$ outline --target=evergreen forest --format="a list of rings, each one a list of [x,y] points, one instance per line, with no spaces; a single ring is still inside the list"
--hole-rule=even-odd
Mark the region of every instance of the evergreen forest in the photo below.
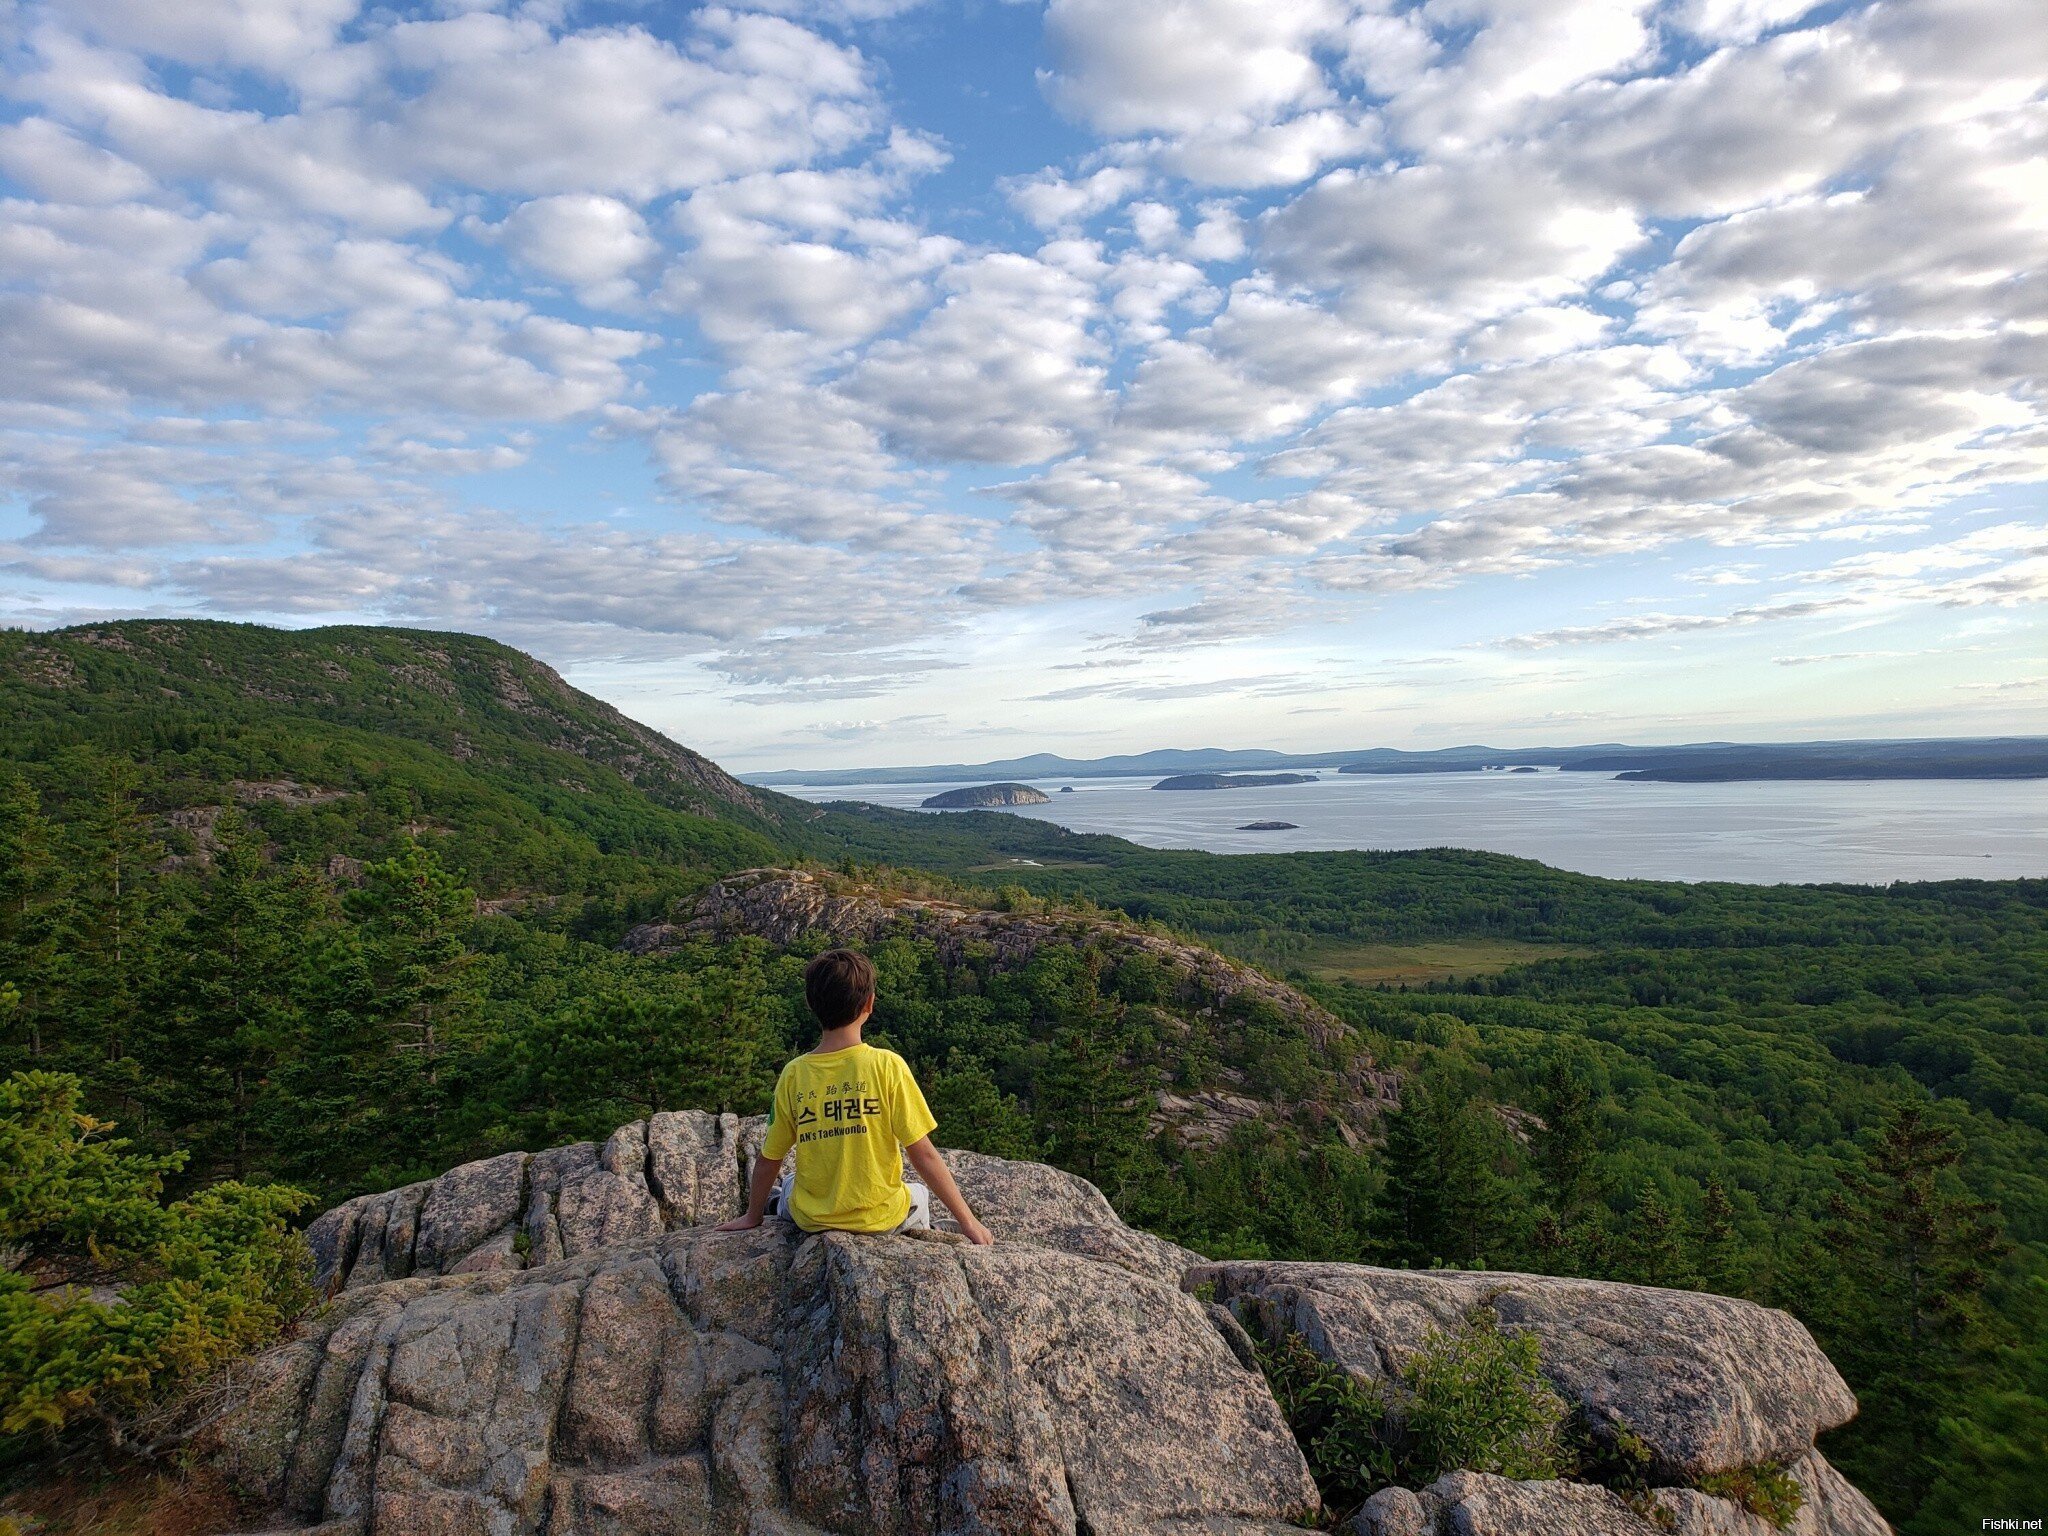
[[[1267,1004],[1191,1013],[1147,964],[1050,947],[1009,968],[904,933],[872,945],[883,989],[872,1032],[911,1060],[940,1122],[940,1143],[1053,1162],[1096,1181],[1128,1220],[1213,1255],[1538,1271],[1714,1290],[1789,1309],[1815,1332],[1864,1404],[1823,1449],[1910,1536],[2042,1509],[2048,1490],[2048,881],[1776,887],[1607,881],[1464,850],[1225,856],[1157,851],[990,811],[941,816],[802,802],[740,783],[500,644],[450,633],[140,621],[0,639],[0,1475],[19,1482],[83,1442],[146,1448],[152,1407],[273,1334],[307,1299],[294,1231],[320,1208],[497,1152],[589,1138],[659,1109],[762,1111],[781,1062],[810,1043],[801,967],[823,941],[692,938],[645,957],[621,947],[629,929],[685,914],[711,882],[741,869],[801,865],[880,892],[920,892],[1014,914],[1072,914],[1211,947],[1296,987],[1349,1030],[1334,1053]],[[1157,1096],[1226,1089],[1277,1107],[1202,1145],[1153,1128]],[[1361,1138],[1333,1110],[1346,1082],[1333,1053],[1400,1073],[1400,1100]],[[1464,957],[1433,975],[1403,960],[1428,950]]]

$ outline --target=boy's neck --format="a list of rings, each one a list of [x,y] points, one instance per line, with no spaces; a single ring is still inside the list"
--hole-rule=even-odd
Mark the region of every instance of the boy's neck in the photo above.
[[[851,1048],[862,1043],[862,1031],[868,1016],[864,1015],[850,1023],[823,1031],[817,1043],[812,1049],[813,1053],[824,1054]]]

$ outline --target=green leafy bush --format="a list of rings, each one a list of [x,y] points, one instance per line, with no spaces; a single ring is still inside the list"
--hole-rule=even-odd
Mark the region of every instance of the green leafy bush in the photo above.
[[[1482,1307],[1452,1330],[1432,1330],[1402,1370],[1400,1383],[1391,1391],[1360,1383],[1318,1354],[1293,1330],[1281,1329],[1258,1344],[1258,1358],[1330,1510],[1353,1509],[1379,1488],[1395,1484],[1420,1487],[1453,1470],[1470,1469],[1528,1481],[1559,1477],[1572,1465],[1565,1441],[1570,1410],[1540,1372],[1539,1345],[1532,1334],[1501,1328],[1493,1312]]]
[[[1275,1336],[1255,1344],[1260,1365],[1316,1481],[1327,1509],[1345,1512],[1363,1502],[1373,1492],[1398,1480],[1398,1462],[1385,1434],[1386,1409],[1383,1397],[1316,1353],[1298,1333],[1284,1329]]]
[[[113,1127],[81,1111],[78,1079],[61,1074],[25,1071],[0,1083],[0,1409],[0,1443],[34,1431],[56,1431],[89,1416],[114,1427],[121,1417],[236,1354],[266,1344],[310,1298],[304,1242],[287,1224],[307,1198],[289,1187],[222,1183],[167,1205],[161,1199],[164,1176],[182,1165],[182,1155],[142,1156],[107,1134]]]
[[[1781,1530],[1789,1528],[1803,1504],[1803,1493],[1799,1485],[1783,1468],[1773,1464],[1764,1464],[1707,1475],[1698,1479],[1695,1486],[1704,1492],[1731,1500]]]
[[[1404,1470],[1423,1483],[1458,1468],[1493,1473],[1521,1481],[1560,1477],[1570,1463],[1564,1440],[1569,1408],[1540,1372],[1540,1347],[1533,1333],[1503,1329],[1491,1309],[1477,1308],[1456,1330],[1431,1332],[1404,1369]]]

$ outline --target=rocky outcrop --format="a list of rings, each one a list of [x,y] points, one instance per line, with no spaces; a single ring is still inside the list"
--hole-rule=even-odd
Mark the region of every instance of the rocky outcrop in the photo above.
[[[334,1301],[206,1400],[214,1415],[192,1442],[273,1524],[333,1536],[801,1536],[959,1532],[1007,1536],[1280,1536],[1320,1508],[1308,1467],[1260,1373],[1243,1324],[1296,1327],[1326,1356],[1377,1379],[1431,1326],[1481,1302],[1539,1335],[1552,1379],[1572,1399],[1651,1440],[1661,1466],[1712,1469],[1796,1445],[1789,1469],[1807,1494],[1794,1536],[1889,1536],[1880,1518],[1811,1448],[1811,1434],[1849,1411],[1838,1378],[1789,1317],[1719,1298],[1536,1277],[1387,1271],[1335,1265],[1216,1263],[1124,1225],[1093,1185],[1058,1170],[955,1151],[945,1155],[999,1243],[975,1249],[954,1233],[806,1236],[778,1219],[748,1233],[716,1234],[709,1224],[739,1207],[742,1162],[759,1143],[760,1121],[685,1112],[632,1123],[601,1143],[495,1157],[330,1211],[310,1232]],[[1733,1503],[1675,1483],[1627,1502],[1605,1488],[1455,1473],[1421,1489],[1383,1490],[1347,1526],[1374,1536],[1769,1536],[1767,1527]]]
[[[625,1128],[600,1147],[487,1160],[402,1191],[350,1203],[315,1225],[337,1301],[242,1374],[232,1411],[204,1432],[201,1448],[279,1522],[342,1536],[509,1532],[620,1536],[714,1532],[809,1536],[819,1532],[1202,1533],[1278,1536],[1317,1501],[1313,1483],[1275,1403],[1179,1277],[1196,1256],[1123,1226],[1094,1187],[1051,1168],[949,1152],[959,1180],[1001,1242],[978,1250],[951,1232],[872,1238],[804,1235],[777,1219],[750,1233],[716,1234],[702,1224],[737,1207],[739,1160],[751,1123],[680,1115]],[[505,1233],[549,1229],[565,1257],[508,1249]]]
[[[687,1111],[661,1114],[623,1126],[603,1143],[578,1143],[533,1154],[513,1153],[460,1166],[435,1179],[351,1200],[321,1215],[306,1230],[319,1288],[327,1296],[401,1279],[523,1270],[679,1230],[716,1223],[743,1210],[745,1167],[761,1146],[766,1119]],[[1094,1185],[1048,1166],[950,1150],[944,1155],[976,1213],[1010,1240],[1072,1251],[1175,1286],[1198,1255],[1123,1224]],[[950,1231],[951,1220],[940,1210],[939,1226]]]
[[[1809,1452],[1786,1469],[1803,1498],[1790,1524],[1782,1529],[1731,1500],[1689,1488],[1659,1487],[1637,1501],[1626,1500],[1606,1488],[1568,1481],[1522,1482],[1471,1471],[1453,1472],[1424,1489],[1388,1488],[1377,1493],[1344,1526],[1350,1536],[1890,1536],[1890,1526],[1817,1452]]]
[[[1454,1473],[1423,1490],[1383,1490],[1351,1522],[1363,1536],[1776,1536],[1776,1527],[1733,1502],[1686,1485],[1713,1474],[1767,1464],[1785,1467],[1802,1492],[1793,1536],[1885,1536],[1889,1529],[1875,1508],[1814,1450],[1815,1436],[1849,1421],[1856,1399],[1804,1327],[1789,1315],[1734,1298],[1570,1278],[1503,1273],[1389,1270],[1338,1264],[1241,1262],[1195,1265],[1184,1276],[1257,1330],[1297,1332],[1315,1351],[1365,1383],[1392,1382],[1432,1330],[1447,1330],[1480,1306],[1539,1340],[1543,1373],[1595,1434],[1629,1433],[1648,1451],[1652,1478],[1665,1482],[1638,1508],[1603,1488],[1565,1481],[1523,1483],[1471,1472]]]
[[[1393,1379],[1432,1329],[1448,1329],[1478,1306],[1489,1307],[1505,1325],[1534,1333],[1541,1347],[1544,1371],[1563,1397],[1578,1406],[1595,1432],[1626,1429],[1647,1445],[1657,1473],[1673,1483],[1754,1464],[1791,1462],[1811,1449],[1817,1434],[1845,1423],[1857,1411],[1854,1397],[1804,1327],[1788,1315],[1733,1298],[1569,1278],[1481,1272],[1390,1270],[1316,1263],[1225,1263],[1194,1268],[1188,1283],[1211,1285],[1218,1299],[1272,1327],[1299,1332],[1316,1351],[1365,1382]]]
[[[933,942],[939,962],[950,970],[973,958],[997,972],[1023,967],[1045,947],[1062,946],[1099,954],[1112,964],[1143,956],[1157,963],[1166,982],[1169,1006],[1207,1026],[1216,1026],[1233,1008],[1262,1007],[1307,1037],[1319,1061],[1336,1064],[1340,1079],[1325,1105],[1348,1135],[1355,1137],[1397,1101],[1399,1079],[1357,1048],[1355,1035],[1339,1019],[1295,989],[1201,946],[1104,918],[989,910],[929,897],[888,893],[841,876],[786,869],[743,871],[714,883],[681,920],[640,925],[625,934],[627,950],[652,956],[701,936],[724,938],[751,935],[785,947],[816,937],[864,947],[894,933]],[[1173,1126],[1187,1142],[1208,1146],[1226,1137],[1240,1117],[1234,1113],[1183,1115],[1162,1104],[1157,1124]],[[1256,1102],[1262,1115],[1283,1119],[1288,1110],[1266,1101]],[[1185,1107],[1202,1105],[1202,1094],[1164,1095]]]
[[[1049,803],[1051,797],[1029,785],[1008,782],[951,790],[928,797],[921,802],[921,807],[928,809],[961,809],[1043,804]]]

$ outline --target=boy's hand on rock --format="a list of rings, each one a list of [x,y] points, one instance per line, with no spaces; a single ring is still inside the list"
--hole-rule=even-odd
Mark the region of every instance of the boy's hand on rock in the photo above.
[[[763,1219],[760,1215],[744,1214],[716,1225],[713,1230],[717,1232],[735,1232],[755,1229],[761,1225]]]
[[[977,1219],[970,1217],[959,1222],[961,1232],[974,1244],[980,1246],[989,1246],[994,1244],[995,1240],[988,1228]]]

